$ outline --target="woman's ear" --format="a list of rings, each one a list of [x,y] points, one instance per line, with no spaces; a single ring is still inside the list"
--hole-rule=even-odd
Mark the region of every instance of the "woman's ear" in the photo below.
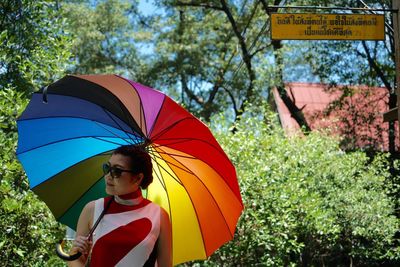
[[[136,182],[137,182],[140,186],[143,179],[144,176],[143,173],[139,173],[137,177],[138,177]]]
[[[134,175],[132,177],[132,183],[137,184],[140,186],[141,184],[141,182],[144,176],[143,173],[138,173],[140,174]]]

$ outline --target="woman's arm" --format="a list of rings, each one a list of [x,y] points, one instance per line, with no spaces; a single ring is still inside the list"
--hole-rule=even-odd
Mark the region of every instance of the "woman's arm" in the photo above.
[[[172,231],[168,213],[163,209],[161,208],[160,228],[160,232],[159,237],[157,244],[158,244],[157,251],[157,260],[158,266],[163,267],[171,267],[172,265]]]
[[[82,211],[79,218],[76,233],[75,239],[72,247],[69,254],[74,254],[78,252],[82,252],[82,256],[76,260],[67,262],[69,267],[80,267],[85,266],[92,244],[91,241],[87,239],[87,236],[90,231],[92,224],[95,204],[93,200],[87,204]]]

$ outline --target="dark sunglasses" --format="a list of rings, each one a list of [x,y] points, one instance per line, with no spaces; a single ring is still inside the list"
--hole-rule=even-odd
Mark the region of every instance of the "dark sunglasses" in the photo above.
[[[134,172],[130,170],[126,170],[116,167],[112,166],[108,163],[104,163],[102,167],[103,171],[103,174],[106,175],[109,173],[113,179],[118,178],[122,175],[123,172],[128,172],[132,173]]]

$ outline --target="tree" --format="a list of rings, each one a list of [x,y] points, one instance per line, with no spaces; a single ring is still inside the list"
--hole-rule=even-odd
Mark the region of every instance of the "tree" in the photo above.
[[[240,113],[245,101],[246,95],[252,95],[255,74],[251,68],[247,68],[251,74],[250,82],[240,69],[242,65],[240,54],[234,41],[235,33],[230,30],[229,21],[221,17],[219,12],[204,9],[197,10],[184,7],[177,7],[176,3],[165,1],[158,4],[166,10],[159,18],[152,16],[143,17],[138,10],[135,3],[119,0],[107,0],[105,1],[67,1],[61,5],[64,16],[70,24],[69,30],[74,33],[74,66],[70,71],[74,73],[94,73],[111,72],[125,75],[135,80],[164,91],[168,90],[170,95],[176,98],[190,110],[207,120],[215,113],[230,105],[235,117]],[[225,9],[229,14],[230,8],[225,2]],[[247,16],[253,16],[246,7]],[[240,90],[236,88],[251,88],[248,90]],[[250,66],[251,62],[247,60],[246,66]],[[241,50],[246,50],[246,46],[241,46]],[[250,58],[249,50],[245,57]],[[149,46],[151,52],[146,51]]]
[[[70,55],[68,41],[68,36],[63,30],[63,21],[58,15],[58,7],[55,1],[32,1],[24,0],[20,1],[4,0],[0,4],[0,89],[8,88],[10,86],[19,91],[26,92],[31,92],[54,81],[55,79],[59,78],[60,70],[64,68]]]
[[[257,60],[256,55],[265,48],[258,41],[264,37],[266,24],[260,16],[260,10],[256,1],[234,3],[223,1],[210,1],[206,3],[199,1],[160,1],[159,5],[166,8],[165,15],[155,27],[155,32],[161,32],[157,35],[156,55],[151,73],[158,74],[158,83],[168,84],[175,92],[180,101],[190,110],[208,121],[212,115],[221,111],[227,111],[228,118],[237,119],[243,111],[247,101],[258,101],[260,95],[264,95],[267,90],[258,83],[256,70],[253,64]]]
[[[285,1],[210,1],[206,3],[199,1],[159,1],[160,5],[166,7],[169,12],[166,17],[170,20],[160,28],[172,29],[165,31],[180,42],[180,46],[173,46],[177,42],[164,44],[165,35],[160,35],[159,42],[163,48],[168,48],[160,59],[155,65],[167,70],[171,87],[177,87],[181,92],[180,100],[194,110],[198,110],[199,115],[208,121],[211,115],[221,110],[230,110],[234,120],[238,120],[241,114],[245,111],[246,103],[256,103],[261,99],[268,96],[271,88],[277,87],[282,98],[295,119],[308,131],[310,129],[300,109],[288,96],[284,87],[284,58],[281,49],[284,45],[278,40],[270,40],[269,35],[270,20],[269,13],[275,11],[269,8],[270,4],[277,5]],[[205,37],[211,37],[219,43],[226,43],[221,47],[215,47],[204,42]],[[205,67],[207,75],[203,77],[196,76],[196,74],[203,72]],[[198,66],[195,62],[212,62]],[[182,62],[189,66],[184,69]],[[167,25],[180,25],[171,27],[164,27]],[[188,54],[186,47],[192,48]],[[170,57],[171,53],[177,57]],[[229,99],[228,103],[222,99]],[[190,21],[190,17],[196,18]],[[175,18],[179,18],[180,23]],[[194,101],[195,105],[191,105]]]
[[[140,81],[141,67],[143,60],[140,59],[138,53],[138,45],[145,34],[140,34],[140,28],[141,18],[138,14],[137,5],[137,1],[111,0],[104,1],[67,1],[61,4],[62,15],[68,23],[68,28],[74,40],[72,46],[73,62],[70,68],[69,72],[76,74],[85,74],[112,73],[127,76]]]
[[[56,223],[49,210],[29,189],[28,181],[15,155],[17,140],[16,120],[18,116],[26,106],[30,93],[52,82],[63,74],[63,70],[68,62],[69,54],[69,37],[62,29],[64,24],[58,15],[58,7],[56,1],[11,1],[5,0],[0,2],[0,141],[2,148],[0,155],[1,166],[0,173],[0,226],[3,230],[0,235],[0,247],[2,251],[0,260],[4,266],[43,266],[47,263],[53,266],[61,266],[61,261],[56,258],[53,252],[55,242],[63,236],[63,229]]]

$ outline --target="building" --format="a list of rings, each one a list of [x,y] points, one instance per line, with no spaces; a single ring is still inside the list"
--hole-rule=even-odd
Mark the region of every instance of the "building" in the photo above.
[[[386,88],[382,87],[368,87],[364,86],[350,87],[342,86],[333,88],[329,88],[327,85],[315,83],[286,83],[286,90],[288,95],[297,107],[301,109],[306,120],[312,130],[327,130],[330,134],[340,136],[343,149],[348,149],[361,148],[382,151],[389,151],[389,123],[383,121],[383,114],[389,110],[388,105],[389,94]],[[272,93],[281,124],[287,134],[292,134],[299,131],[299,126],[280,97],[277,89],[275,88]],[[393,127],[395,136],[391,139],[398,152],[398,128],[397,123]]]

